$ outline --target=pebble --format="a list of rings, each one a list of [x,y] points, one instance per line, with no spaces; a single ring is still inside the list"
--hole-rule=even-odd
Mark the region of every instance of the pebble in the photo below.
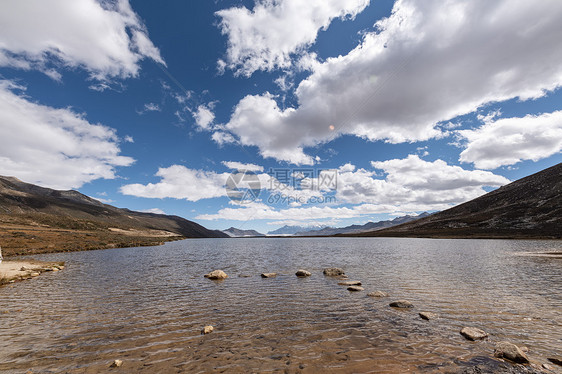
[[[352,285],[347,288],[348,291],[363,291],[364,289],[364,288],[360,286]]]
[[[472,327],[465,327],[459,332],[467,339],[473,341],[480,340],[484,339],[488,337],[488,334],[484,331],[480,329]]]
[[[426,320],[430,320],[435,319],[437,318],[437,314],[430,312],[420,312],[419,315],[422,319]]]
[[[412,308],[414,307],[412,303],[406,300],[396,300],[398,301],[391,302],[389,305],[389,306],[397,308]]]
[[[214,327],[210,325],[206,326],[201,330],[201,335],[204,335],[209,334],[214,331]]]
[[[389,295],[388,293],[381,291],[377,291],[369,293],[368,292],[367,296],[372,297],[388,297]]]
[[[117,359],[115,360],[114,360],[112,364],[109,366],[112,368],[121,367],[123,365],[123,361],[118,359]]]
[[[311,273],[309,271],[301,269],[300,269],[294,274],[299,277],[307,277],[311,276]]]

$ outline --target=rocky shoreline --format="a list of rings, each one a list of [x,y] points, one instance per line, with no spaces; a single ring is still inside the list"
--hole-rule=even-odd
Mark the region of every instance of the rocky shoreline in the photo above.
[[[5,260],[0,263],[0,286],[17,282],[18,281],[35,278],[45,272],[57,272],[65,268],[65,262],[45,262],[33,260]]]

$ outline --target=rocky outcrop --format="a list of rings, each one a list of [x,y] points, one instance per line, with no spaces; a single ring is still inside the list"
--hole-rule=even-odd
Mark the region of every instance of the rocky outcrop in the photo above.
[[[465,327],[461,329],[460,334],[466,338],[467,339],[473,341],[480,340],[484,339],[488,337],[488,334],[484,331],[480,329],[472,327]]]
[[[204,277],[210,279],[215,280],[219,280],[226,279],[228,276],[224,271],[220,270],[215,270],[205,275]]]

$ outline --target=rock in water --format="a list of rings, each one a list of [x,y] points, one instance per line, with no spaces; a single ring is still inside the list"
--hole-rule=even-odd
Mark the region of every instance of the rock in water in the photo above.
[[[430,312],[420,312],[419,315],[422,319],[427,320],[435,319],[437,318],[437,314]]]
[[[207,278],[215,280],[219,280],[227,278],[228,276],[224,271],[220,270],[215,270],[205,275],[204,277]]]
[[[352,285],[347,288],[348,291],[363,291],[364,289],[364,288],[360,286]]]
[[[326,276],[338,276],[345,275],[344,271],[342,269],[338,268],[327,268],[323,270],[323,274]]]
[[[494,350],[494,356],[500,358],[504,358],[512,361],[517,363],[524,364],[529,363],[528,359],[524,352],[516,345],[505,341],[497,343]]]
[[[204,335],[209,334],[214,331],[214,327],[210,325],[206,326],[201,330],[201,335]]]
[[[406,300],[396,300],[398,301],[391,302],[389,305],[389,306],[397,308],[412,308],[414,307],[412,303]]]
[[[557,358],[551,357],[549,357],[548,360],[554,364],[561,366],[562,366],[562,357]]]
[[[372,297],[387,297],[389,296],[388,293],[381,291],[377,291],[369,293],[368,292],[367,296]]]
[[[301,269],[300,269],[294,274],[299,277],[306,277],[311,276],[311,273],[309,271]]]
[[[263,278],[272,278],[277,276],[277,273],[262,273],[261,276]]]
[[[338,285],[349,286],[360,286],[362,285],[361,281],[341,281],[343,282],[338,282]]]
[[[118,359],[117,359],[115,360],[114,360],[112,364],[109,366],[112,368],[121,367],[123,365],[123,361]]]
[[[480,329],[471,327],[465,327],[459,332],[467,339],[473,341],[480,340],[484,339],[488,337],[488,334],[484,331]]]

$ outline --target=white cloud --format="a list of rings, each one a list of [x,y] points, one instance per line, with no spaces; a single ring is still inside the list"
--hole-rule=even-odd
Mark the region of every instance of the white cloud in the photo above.
[[[541,97],[562,84],[562,22],[562,2],[553,0],[538,3],[507,0],[499,1],[477,0],[472,1],[400,0],[395,3],[392,15],[376,24],[376,32],[367,33],[362,43],[347,55],[331,58],[312,67],[313,73],[299,84],[295,92],[300,106],[281,110],[272,94],[248,95],[237,104],[225,129],[237,137],[243,145],[257,146],[262,156],[299,164],[313,164],[313,158],[302,149],[329,141],[340,134],[350,134],[374,141],[381,140],[393,143],[420,141],[445,135],[437,125],[463,114],[470,113],[487,103],[507,100],[516,97],[522,100]]]
[[[57,109],[29,101],[22,93],[18,95],[14,91],[24,89],[10,81],[0,80],[0,138],[2,142],[0,149],[0,174],[15,176],[27,182],[58,189],[80,188],[84,183],[100,178],[111,179],[115,178],[115,167],[132,165],[134,159],[120,155],[119,140],[114,129],[98,124],[91,124],[81,115],[69,109]]]
[[[137,112],[139,114],[143,114],[146,112],[159,111],[157,112],[161,111],[161,110],[160,106],[156,103],[145,103],[143,109]]]
[[[126,78],[137,76],[141,59],[149,58],[161,64],[165,64],[158,50],[149,39],[145,27],[127,0],[119,0],[115,2],[88,0],[53,0],[49,1],[35,0],[24,1],[14,0],[3,0],[0,15],[0,66],[8,66],[21,69],[37,69],[59,81],[61,75],[54,69],[63,66],[72,68],[81,67],[90,73],[91,78],[101,81],[106,81],[114,77]],[[93,85],[99,89],[104,87]]]
[[[141,212],[149,213],[160,214],[167,214],[162,209],[158,208],[149,208],[151,209],[142,210]]]
[[[471,130],[459,130],[458,134],[467,141],[466,149],[461,152],[460,157],[461,162],[473,163],[476,167],[486,169],[493,169],[506,165],[512,165],[524,160],[531,160],[536,161],[562,151],[562,111],[537,115],[530,115],[520,118],[504,118],[495,120],[491,117],[483,117],[485,124],[479,128]]]
[[[131,136],[130,135],[126,135],[123,139],[125,142],[130,143],[134,143],[134,138]]]
[[[224,71],[225,67],[235,70],[237,74],[249,76],[258,70],[272,70],[276,68],[286,68],[292,66],[292,56],[304,53],[306,48],[314,43],[319,30],[328,28],[332,20],[336,18],[353,18],[369,4],[369,0],[279,0],[275,1],[265,0],[255,0],[254,8],[250,10],[244,7],[237,7],[221,10],[216,13],[221,19],[220,25],[222,33],[228,36],[228,46],[226,62],[220,59],[218,65],[219,71]]]
[[[222,164],[227,167],[231,169],[244,171],[261,172],[264,170],[263,166],[253,164],[236,162],[237,161],[223,161]]]
[[[210,130],[211,125],[216,117],[209,106],[199,105],[196,111],[195,110],[192,114],[196,122],[200,129],[206,130]]]
[[[222,131],[217,131],[213,133],[211,137],[213,141],[215,141],[219,146],[223,146],[224,144],[235,143],[236,143],[236,139],[229,133]]]

